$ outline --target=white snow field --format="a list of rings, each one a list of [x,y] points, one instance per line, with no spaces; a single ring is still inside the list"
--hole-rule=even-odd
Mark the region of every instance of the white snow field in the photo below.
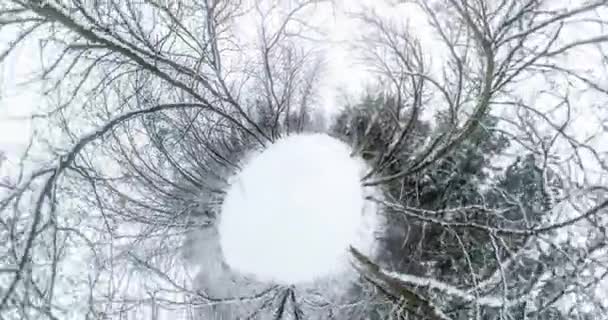
[[[364,166],[362,161],[350,156],[351,148],[342,142],[325,134],[299,134],[280,139],[262,151],[249,157],[241,172],[233,177],[224,200],[218,226],[221,249],[226,263],[235,271],[255,277],[259,280],[288,285],[306,284],[340,275],[350,268],[347,250],[350,244],[367,251],[373,241],[370,230],[370,205],[364,201],[364,192],[360,180]]]

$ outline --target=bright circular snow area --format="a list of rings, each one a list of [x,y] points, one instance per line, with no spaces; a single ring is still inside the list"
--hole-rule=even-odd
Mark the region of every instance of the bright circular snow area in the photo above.
[[[300,134],[284,138],[267,147],[264,151],[252,157],[240,173],[233,178],[223,203],[219,226],[220,244],[227,264],[236,271],[254,276],[263,281],[271,281],[287,284],[308,283],[317,279],[338,274],[348,265],[347,249],[349,245],[358,243],[363,217],[364,200],[360,177],[361,163],[350,156],[350,147],[338,140],[324,134]]]

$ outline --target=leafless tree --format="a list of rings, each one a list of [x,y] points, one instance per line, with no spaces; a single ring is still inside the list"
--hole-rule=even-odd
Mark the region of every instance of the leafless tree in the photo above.
[[[179,313],[185,318],[197,318],[199,307],[259,299],[275,289],[266,287],[248,297],[210,296],[193,281],[198,275],[183,264],[183,255],[190,255],[186,244],[195,232],[211,226],[228,177],[240,168],[242,155],[253,149],[261,148],[286,133],[313,130],[311,117],[320,63],[314,51],[294,44],[297,36],[309,34],[307,25],[300,18],[301,12],[316,4],[316,0],[303,2],[294,8],[256,5],[239,1],[166,2],[162,1],[4,1],[0,11],[3,30],[19,30],[14,40],[2,53],[2,59],[30,36],[40,41],[42,68],[38,76],[44,82],[48,103],[38,110],[34,120],[42,124],[45,137],[35,137],[38,147],[47,149],[56,158],[33,170],[29,167],[3,186],[2,210],[2,286],[0,302],[1,318],[66,318],[74,311],[92,318],[134,316],[158,318],[163,312]],[[239,28],[258,28],[259,42],[238,35]],[[238,25],[239,17],[258,17],[254,24]],[[60,139],[44,139],[52,134]],[[69,278],[82,272],[85,276]]]
[[[85,314],[87,318],[160,318],[169,313],[175,318],[194,319],[212,316],[230,318],[368,318],[373,304],[388,305],[377,316],[410,319],[497,319],[552,318],[556,309],[567,318],[591,318],[608,313],[601,292],[608,272],[606,257],[606,150],[600,143],[606,129],[605,56],[608,1],[596,0],[571,4],[546,0],[448,0],[395,2],[396,7],[408,6],[424,17],[437,45],[432,47],[404,22],[367,12],[356,17],[366,25],[356,49],[375,73],[391,102],[346,120],[337,136],[350,142],[371,167],[361,184],[383,190],[383,197],[367,199],[379,204],[385,217],[411,238],[405,244],[422,243],[435,236],[439,250],[429,259],[422,246],[396,252],[411,261],[399,267],[352,249],[353,264],[361,274],[360,292],[344,299],[343,304],[299,300],[298,289],[264,284],[230,273],[218,258],[194,269],[187,261],[197,254],[192,244],[205,244],[211,253],[218,251],[211,235],[229,176],[240,170],[244,154],[267,146],[285,133],[324,129],[313,122],[317,81],[323,66],[310,36],[319,32],[305,18],[323,5],[315,0],[289,2],[116,0],[92,1],[47,1],[7,0],[0,2],[0,31],[15,31],[14,40],[0,52],[0,63],[25,40],[38,40],[41,68],[37,74],[46,98],[32,118],[41,130],[29,146],[50,156],[41,161],[27,152],[18,171],[0,186],[0,319],[63,319]],[[479,132],[500,135],[511,140],[511,146],[495,155],[496,171],[511,153],[530,154],[545,202],[535,215],[520,196],[495,183],[486,186],[500,202],[483,199],[472,204],[428,209],[415,200],[432,170],[450,171],[452,160],[476,143]],[[465,269],[442,271],[437,262],[440,256],[463,260]],[[492,254],[478,263],[473,256],[480,245]],[[580,128],[597,122],[597,130],[585,135]],[[252,26],[257,31],[254,39],[240,34]],[[593,69],[577,67],[581,59],[589,59]],[[430,114],[436,121],[427,127],[420,120]],[[579,118],[587,112],[596,118],[586,121]]]

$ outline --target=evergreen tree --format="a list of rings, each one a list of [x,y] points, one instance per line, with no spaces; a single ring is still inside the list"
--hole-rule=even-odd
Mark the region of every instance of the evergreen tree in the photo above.
[[[515,229],[534,226],[539,223],[549,208],[550,196],[543,187],[543,174],[532,154],[524,155],[516,159],[498,174],[490,174],[496,170],[491,162],[509,147],[508,139],[500,134],[491,130],[498,120],[488,116],[481,125],[455,150],[421,171],[383,186],[384,194],[390,201],[414,210],[424,217],[460,223],[475,223]],[[383,213],[387,219],[377,259],[381,265],[390,270],[413,275],[428,277],[458,286],[472,286],[491,276],[499,268],[491,236],[487,231],[470,228],[452,228],[429,222],[386,208]],[[415,154],[420,150],[432,124],[415,118],[413,133],[390,154],[391,145],[395,143],[395,136],[410,120],[405,116],[399,120],[394,116],[399,109],[394,98],[367,96],[360,104],[348,107],[338,116],[332,132],[361,150],[361,154],[372,167],[381,161],[388,164],[375,174],[389,176],[400,172],[415,159]],[[516,252],[525,246],[526,236],[510,235],[503,238],[510,252]],[[459,318],[467,319],[467,309],[459,313],[458,308],[465,308],[457,301],[444,301],[452,306],[453,317],[460,314]],[[500,246],[498,253],[502,260],[509,253]],[[436,118],[437,126],[442,127],[442,118]],[[534,264],[520,272],[525,275]],[[385,313],[392,307],[384,306]]]

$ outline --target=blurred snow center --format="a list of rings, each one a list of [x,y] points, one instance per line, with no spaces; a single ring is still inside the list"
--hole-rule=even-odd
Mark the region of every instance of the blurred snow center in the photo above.
[[[218,228],[220,244],[225,261],[234,271],[257,278],[258,280],[290,285],[309,283],[325,278],[338,276],[349,269],[348,247],[352,245],[369,249],[373,237],[369,236],[371,207],[365,203],[363,187],[360,182],[363,165],[361,161],[350,156],[350,147],[336,139],[324,134],[299,134],[282,138],[251,157],[240,172],[232,178],[224,200]]]

